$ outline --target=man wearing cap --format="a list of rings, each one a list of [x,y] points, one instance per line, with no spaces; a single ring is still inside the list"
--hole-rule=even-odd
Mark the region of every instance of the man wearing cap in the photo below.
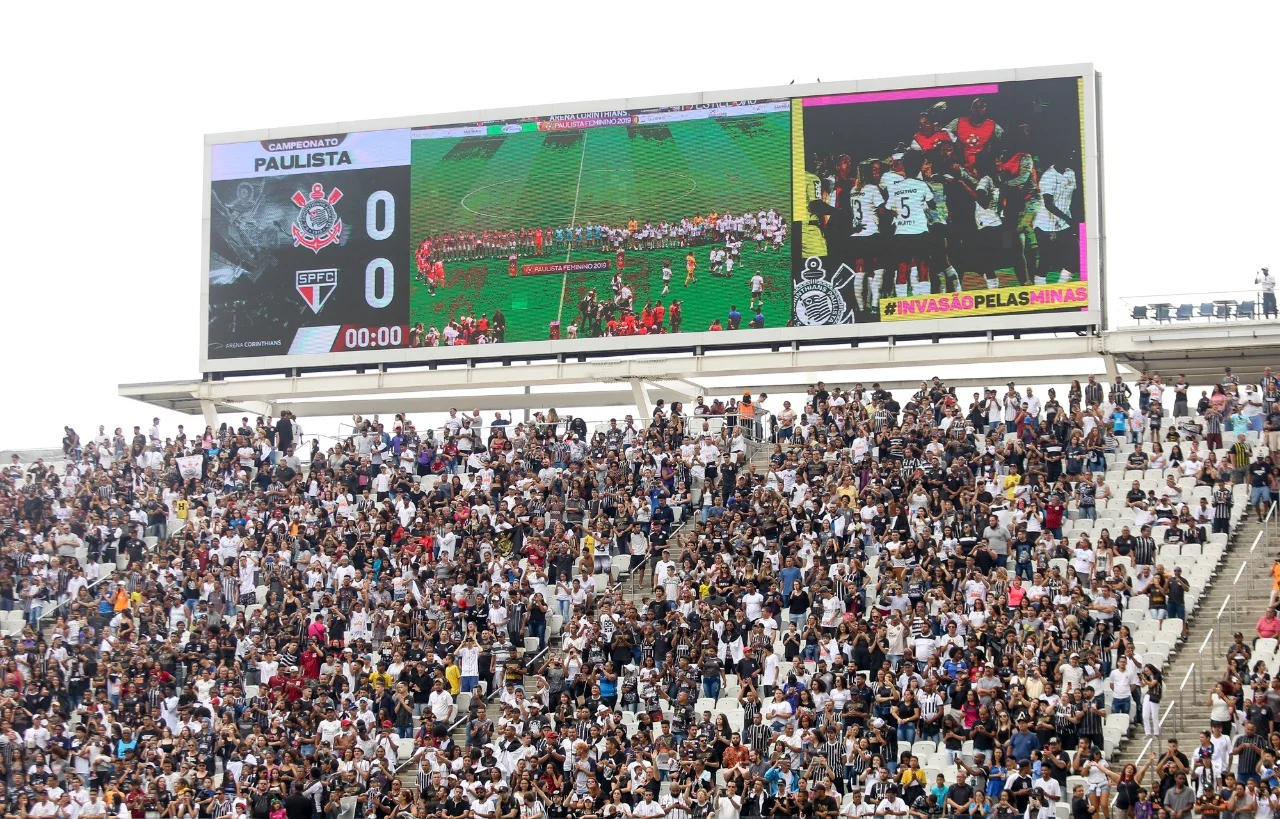
[[[1020,714],[1017,723],[1017,731],[1012,734],[1006,746],[1006,755],[1020,762],[1031,758],[1031,753],[1040,749],[1041,745],[1036,734],[1029,730],[1029,723],[1025,714]]]
[[[456,714],[456,706],[452,696],[444,690],[443,680],[437,677],[433,683],[431,692],[428,698],[427,707],[431,713],[437,734],[443,730],[447,731],[448,725],[451,724]]]

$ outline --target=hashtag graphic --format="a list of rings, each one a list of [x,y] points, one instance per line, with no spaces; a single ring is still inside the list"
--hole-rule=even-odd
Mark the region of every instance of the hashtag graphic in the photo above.
[[[886,303],[884,306],[884,311],[886,315],[894,315],[896,312],[896,303]]]

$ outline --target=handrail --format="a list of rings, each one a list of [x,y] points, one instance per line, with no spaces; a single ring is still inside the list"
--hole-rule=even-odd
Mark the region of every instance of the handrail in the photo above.
[[[1212,637],[1214,632],[1212,627],[1207,634],[1197,654],[1203,654],[1206,647]]]
[[[1179,687],[1179,691],[1183,690],[1191,677],[1196,665],[1194,662],[1188,669]]]
[[[56,614],[65,607],[69,607],[73,600],[70,596],[67,599],[46,610],[42,610],[40,617],[34,625],[33,628],[38,632],[43,628],[42,623],[48,618]],[[87,590],[91,591],[107,579],[114,578],[117,573],[117,569],[112,570],[100,576],[91,583],[83,587]],[[24,621],[23,628],[30,624]]]
[[[1220,620],[1232,595],[1228,594],[1221,605],[1216,618]]]
[[[1242,574],[1247,566],[1248,561],[1246,560],[1242,562],[1240,567],[1232,583],[1238,583]]]
[[[1167,705],[1157,724],[1157,735],[1148,738],[1142,749],[1136,757],[1139,761],[1145,757],[1153,744],[1159,739],[1159,732],[1163,727],[1166,720],[1175,709],[1179,708],[1178,701],[1174,700]],[[1119,795],[1113,797],[1112,807],[1114,807]]]
[[[75,601],[69,596],[66,600],[58,602],[53,606],[42,610],[40,616],[35,624],[31,624],[24,619],[23,625],[13,634],[18,634],[29,625],[39,634],[43,628],[43,623],[48,619],[55,616],[65,608],[69,608],[70,604]],[[116,577],[119,570],[114,568],[100,576],[85,586],[85,590],[91,591],[103,582]],[[166,534],[166,540],[170,539],[186,527],[188,519],[180,519],[180,523],[173,531]]]
[[[1177,725],[1175,730],[1179,730],[1183,727],[1182,722],[1181,707],[1178,701],[1174,700],[1169,705],[1162,716],[1157,723],[1157,735],[1159,735],[1168,716],[1176,710],[1178,712]]]
[[[397,764],[393,771],[393,775],[398,776],[407,767],[418,759],[422,749],[418,748],[405,760]],[[458,717],[449,727],[449,734],[452,735],[456,730],[470,719],[470,714]]]
[[[1259,532],[1250,548],[1251,553],[1256,549],[1258,544],[1264,535],[1268,535],[1269,526],[1272,518],[1276,510],[1276,504],[1272,503],[1269,507],[1268,511],[1262,522],[1262,528]]]

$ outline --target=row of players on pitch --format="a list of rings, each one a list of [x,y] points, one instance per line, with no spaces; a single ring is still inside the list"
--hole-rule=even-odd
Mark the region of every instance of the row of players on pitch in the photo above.
[[[622,309],[608,301],[594,301],[579,310],[579,315],[569,321],[564,330],[564,338],[638,336],[677,333],[681,332],[683,320],[683,301],[674,299],[666,306],[661,299],[654,302],[647,302],[641,310]],[[505,340],[506,323],[500,311],[495,311],[492,320],[485,313],[478,317],[463,316],[452,319],[442,329],[419,322],[409,328],[410,347],[460,346],[500,343]],[[715,318],[706,329],[713,332],[764,328],[766,320],[761,305],[744,314],[735,305],[731,305],[725,319]]]
[[[1078,220],[1071,213],[1078,186],[1071,150],[1055,158],[1036,146],[1030,126],[1023,123],[1008,132],[988,116],[986,102],[979,97],[971,102],[968,114],[941,128],[933,118],[940,105],[919,115],[910,145],[885,159],[869,158],[855,164],[848,155],[813,158],[808,175],[811,193],[804,245],[806,255],[821,255],[853,269],[858,309],[875,309],[880,298],[960,291],[965,283],[956,266],[980,275],[989,289],[1001,286],[996,270],[1012,266],[1018,284],[1045,283],[1050,275],[1066,281],[1079,272]]]
[[[468,260],[509,256],[513,253],[526,256],[543,255],[549,248],[564,248],[570,245],[604,251],[680,248],[737,238],[754,240],[759,251],[781,248],[786,238],[785,220],[774,208],[752,212],[695,214],[677,221],[641,222],[633,218],[624,224],[615,226],[598,223],[575,226],[442,233],[426,238],[420,243],[416,254],[420,273],[424,272],[425,263],[440,260]]]

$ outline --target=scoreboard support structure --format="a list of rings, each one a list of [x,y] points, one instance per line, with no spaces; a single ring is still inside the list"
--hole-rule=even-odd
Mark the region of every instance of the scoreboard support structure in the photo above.
[[[301,418],[396,412],[425,413],[464,407],[527,413],[550,406],[634,408],[648,418],[657,400],[688,402],[698,394],[739,392],[796,393],[819,380],[842,385],[879,382],[887,389],[914,389],[922,378],[906,378],[901,371],[922,370],[930,375],[961,365],[970,365],[963,378],[946,378],[954,387],[978,387],[1008,380],[1000,365],[1007,362],[1058,362],[1069,371],[1018,380],[1023,384],[1054,384],[1073,377],[1104,374],[1111,381],[1124,370],[1153,369],[1213,380],[1229,365],[1244,378],[1272,363],[1280,347],[1280,321],[1256,321],[1245,327],[1224,326],[1129,328],[1090,334],[1062,333],[1038,336],[861,344],[855,348],[839,346],[595,361],[538,361],[459,367],[370,368],[364,372],[322,372],[247,378],[215,376],[195,380],[120,385],[118,394],[161,408],[203,417],[214,425],[219,413],[277,414],[286,408]]]

